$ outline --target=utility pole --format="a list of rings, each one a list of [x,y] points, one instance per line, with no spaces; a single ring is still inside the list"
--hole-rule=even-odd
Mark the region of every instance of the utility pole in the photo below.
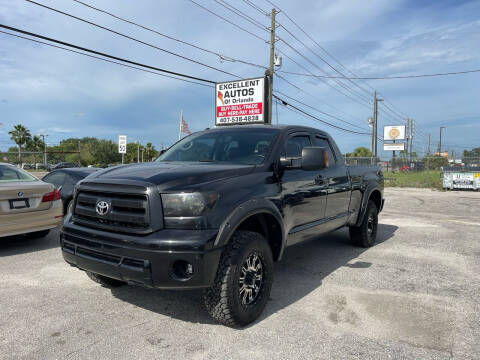
[[[407,144],[408,147],[409,145],[409,150],[407,147],[407,151],[409,151],[410,156],[409,154],[410,163],[412,160],[413,146],[414,128],[414,120],[410,118],[409,119],[409,141]]]
[[[140,161],[140,144],[138,140],[137,142],[137,163],[141,162]]]
[[[447,127],[442,127],[444,126],[440,127],[440,131],[439,146],[439,156],[441,156],[442,144],[442,129],[444,129]]]
[[[273,7],[271,14],[270,42],[270,53],[269,68],[265,71],[265,75],[269,78],[268,91],[268,113],[267,124],[272,124],[272,105],[273,95],[272,97],[273,87],[274,64],[275,52],[275,29],[276,25],[275,19],[276,15],[276,11]]]
[[[428,137],[428,145],[427,162],[427,187],[430,188],[430,174],[429,170],[430,164],[430,155],[431,147],[430,149],[431,139],[431,135],[429,132]]]
[[[47,148],[45,140],[45,137],[49,135],[46,134],[39,134],[37,135],[42,137],[43,144],[44,144],[43,159],[45,170],[47,166]]]
[[[377,98],[377,94],[375,90],[374,92],[374,120],[373,124],[374,144],[374,157],[377,158],[378,152],[378,103],[379,101],[383,101],[383,99]]]
[[[81,165],[81,144],[79,140],[78,142],[78,164],[80,168]]]

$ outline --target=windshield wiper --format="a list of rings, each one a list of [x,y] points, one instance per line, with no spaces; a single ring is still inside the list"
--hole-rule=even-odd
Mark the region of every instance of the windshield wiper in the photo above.
[[[216,162],[216,160],[202,159],[200,160],[197,161],[199,162]]]

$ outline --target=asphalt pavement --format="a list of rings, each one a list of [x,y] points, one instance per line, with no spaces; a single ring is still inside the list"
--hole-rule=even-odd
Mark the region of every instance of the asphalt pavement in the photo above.
[[[350,246],[348,231],[343,230],[288,249],[282,261],[276,265],[275,280],[270,300],[262,317],[252,325],[242,329],[233,329],[215,324],[204,310],[200,291],[160,291],[131,286],[107,289],[91,281],[83,272],[69,266],[63,261],[58,245],[58,230],[43,239],[0,239],[0,359],[347,359],[480,359],[480,193],[464,192],[441,192],[419,189],[395,189],[386,189],[386,207],[380,218],[379,243],[369,250]]]

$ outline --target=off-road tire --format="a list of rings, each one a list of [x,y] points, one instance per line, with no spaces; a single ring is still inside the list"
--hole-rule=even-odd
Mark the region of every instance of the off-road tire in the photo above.
[[[115,279],[107,277],[104,276],[99,274],[93,273],[89,271],[86,271],[87,276],[92,280],[102,285],[102,286],[112,288],[122,286],[126,284],[125,282]]]
[[[273,279],[273,260],[271,250],[265,238],[259,233],[248,231],[237,231],[233,235],[223,252],[220,260],[214,284],[211,288],[204,290],[204,300],[207,310],[212,318],[222,324],[233,327],[239,327],[244,326],[256,320],[263,311],[269,298]],[[241,285],[246,283],[246,275],[242,273],[242,268],[251,257],[261,261],[261,272],[263,281],[259,287],[253,302],[249,304],[244,304],[245,299],[241,295]]]
[[[358,246],[365,247],[370,247],[375,245],[378,229],[378,211],[376,206],[374,202],[370,200],[367,205],[367,207],[365,215],[361,225],[357,227],[352,225],[349,229],[350,237],[353,243]]]

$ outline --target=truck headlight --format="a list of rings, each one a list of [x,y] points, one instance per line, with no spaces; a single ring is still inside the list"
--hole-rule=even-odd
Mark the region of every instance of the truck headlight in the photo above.
[[[218,194],[214,193],[180,193],[176,194],[161,194],[163,207],[164,217],[197,217],[203,215],[214,206],[218,198]]]

